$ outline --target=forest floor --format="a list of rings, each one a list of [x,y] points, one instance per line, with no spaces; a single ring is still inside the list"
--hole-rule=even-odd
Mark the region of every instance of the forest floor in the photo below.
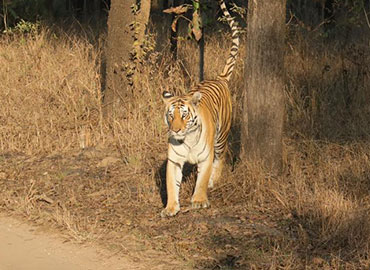
[[[300,202],[289,195],[277,194],[283,179],[269,179],[261,175],[247,177],[256,183],[249,188],[243,187],[245,193],[255,203],[251,204],[240,194],[243,182],[237,181],[236,187],[221,183],[210,191],[211,208],[194,211],[189,208],[191,191],[194,184],[194,170],[188,168],[181,195],[182,209],[175,218],[160,218],[160,212],[163,207],[163,190],[159,182],[164,181],[164,163],[152,160],[152,170],[147,172],[153,182],[137,181],[136,176],[144,177],[142,172],[127,172],[128,167],[114,150],[94,148],[79,151],[43,156],[32,156],[16,153],[0,155],[0,173],[1,211],[9,215],[14,215],[37,226],[37,233],[31,232],[35,229],[6,218],[0,228],[1,242],[0,253],[7,258],[5,250],[16,256],[20,254],[7,248],[8,239],[16,245],[26,243],[20,251],[29,254],[20,263],[24,263],[33,256],[37,262],[49,264],[49,257],[40,260],[46,253],[60,257],[60,269],[75,269],[63,267],[66,260],[77,269],[101,269],[172,269],[297,269],[304,265],[310,269],[339,269],[339,264],[351,265],[356,259],[352,257],[339,257],[337,252],[351,254],[354,247],[346,244],[352,237],[340,228],[348,223],[360,235],[356,228],[367,225],[367,215],[362,220],[359,215],[356,221],[342,216],[341,224],[333,224],[334,228],[326,227],[332,236],[323,242],[313,219],[319,219],[285,206],[290,201],[299,208]],[[246,174],[251,170],[239,164],[239,169],[233,172],[226,171],[224,177],[229,179],[231,172],[237,180],[239,172]],[[331,202],[336,205],[342,203],[334,200],[327,194],[322,202],[327,210]],[[366,269],[368,260],[353,263],[353,269]],[[55,240],[54,236],[45,236],[45,232],[49,235],[57,234],[62,240]],[[12,263],[12,256],[3,262],[0,254],[0,262]],[[13,269],[0,264],[0,269]],[[105,251],[99,254],[94,247]],[[7,232],[14,232],[14,240]],[[86,247],[81,248],[74,245],[81,244]],[[267,182],[261,184],[261,177]],[[284,176],[289,183],[289,175]],[[128,174],[133,179],[127,180]],[[344,227],[351,233],[351,229]]]
[[[267,237],[283,237],[282,233],[271,221],[265,219],[262,214],[243,205],[204,209],[197,211],[189,210],[190,198],[181,197],[184,202],[181,212],[174,218],[160,218],[160,212],[163,207],[163,188],[158,187],[158,181],[164,181],[164,164],[157,164],[155,175],[157,181],[140,188],[148,189],[151,195],[148,202],[148,194],[142,195],[139,187],[133,182],[124,184],[120,176],[127,175],[126,166],[114,151],[100,150],[91,148],[78,152],[36,157],[12,153],[0,155],[0,189],[2,196],[2,212],[37,226],[33,227],[5,217],[1,218],[0,234],[2,239],[0,247],[0,269],[14,269],[8,265],[16,265],[16,269],[32,269],[27,265],[34,265],[46,270],[52,261],[62,269],[118,269],[229,269],[233,269],[246,260],[263,260],[253,237],[254,234],[261,242]],[[101,260],[92,258],[104,258],[96,252],[96,246],[105,251],[105,258]],[[216,190],[210,196],[211,201],[220,192]],[[79,248],[75,244],[82,244],[90,248]],[[192,177],[192,170],[188,168],[188,178]],[[250,237],[248,251],[244,249]],[[16,260],[19,256],[24,257],[22,261]],[[131,204],[127,197],[129,189]],[[141,195],[142,203],[137,203]],[[55,255],[61,259],[54,261]],[[184,184],[189,187],[190,180]],[[60,238],[53,237],[56,233]]]

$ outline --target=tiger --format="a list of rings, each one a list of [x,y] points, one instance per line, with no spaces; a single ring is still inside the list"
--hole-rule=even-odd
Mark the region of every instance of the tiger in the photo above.
[[[182,177],[182,170],[185,163],[197,164],[197,178],[194,191],[191,200],[192,209],[206,208],[210,206],[206,190],[213,187],[221,175],[225,157],[228,136],[231,126],[232,104],[228,83],[235,65],[239,48],[239,32],[237,23],[227,10],[224,0],[219,0],[220,7],[232,31],[232,45],[225,65],[222,71],[215,80],[204,80],[194,87],[186,94],[177,96],[167,91],[163,91],[162,98],[165,104],[164,118],[168,129],[168,155],[166,171],[167,204],[161,213],[162,217],[174,216],[180,211],[179,194]]]

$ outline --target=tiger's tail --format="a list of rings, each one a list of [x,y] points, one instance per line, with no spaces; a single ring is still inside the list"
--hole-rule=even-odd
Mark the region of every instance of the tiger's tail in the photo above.
[[[230,14],[228,10],[224,1],[225,0],[220,0],[219,3],[220,3],[220,7],[231,29],[232,33],[232,45],[230,51],[230,53],[222,72],[218,77],[219,79],[223,79],[227,81],[229,81],[232,74],[238,53],[240,40],[239,42],[239,33],[238,24]]]

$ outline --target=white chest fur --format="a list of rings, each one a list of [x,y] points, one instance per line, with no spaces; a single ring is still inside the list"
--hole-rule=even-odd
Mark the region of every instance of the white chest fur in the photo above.
[[[173,139],[170,139],[169,158],[174,161],[180,163],[188,162],[192,164],[197,164],[202,162],[208,158],[209,152],[209,148],[205,139],[205,136],[200,136],[199,132],[193,132],[195,133],[188,134],[183,142],[179,142]]]

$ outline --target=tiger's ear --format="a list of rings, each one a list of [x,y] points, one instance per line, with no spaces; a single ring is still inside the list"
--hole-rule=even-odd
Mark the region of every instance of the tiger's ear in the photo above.
[[[168,99],[172,98],[174,95],[171,93],[167,91],[163,91],[162,95],[162,99],[166,102],[168,101]]]
[[[202,96],[202,94],[198,91],[196,92],[192,95],[192,100],[191,98],[192,103],[196,106],[198,105],[200,100]]]

